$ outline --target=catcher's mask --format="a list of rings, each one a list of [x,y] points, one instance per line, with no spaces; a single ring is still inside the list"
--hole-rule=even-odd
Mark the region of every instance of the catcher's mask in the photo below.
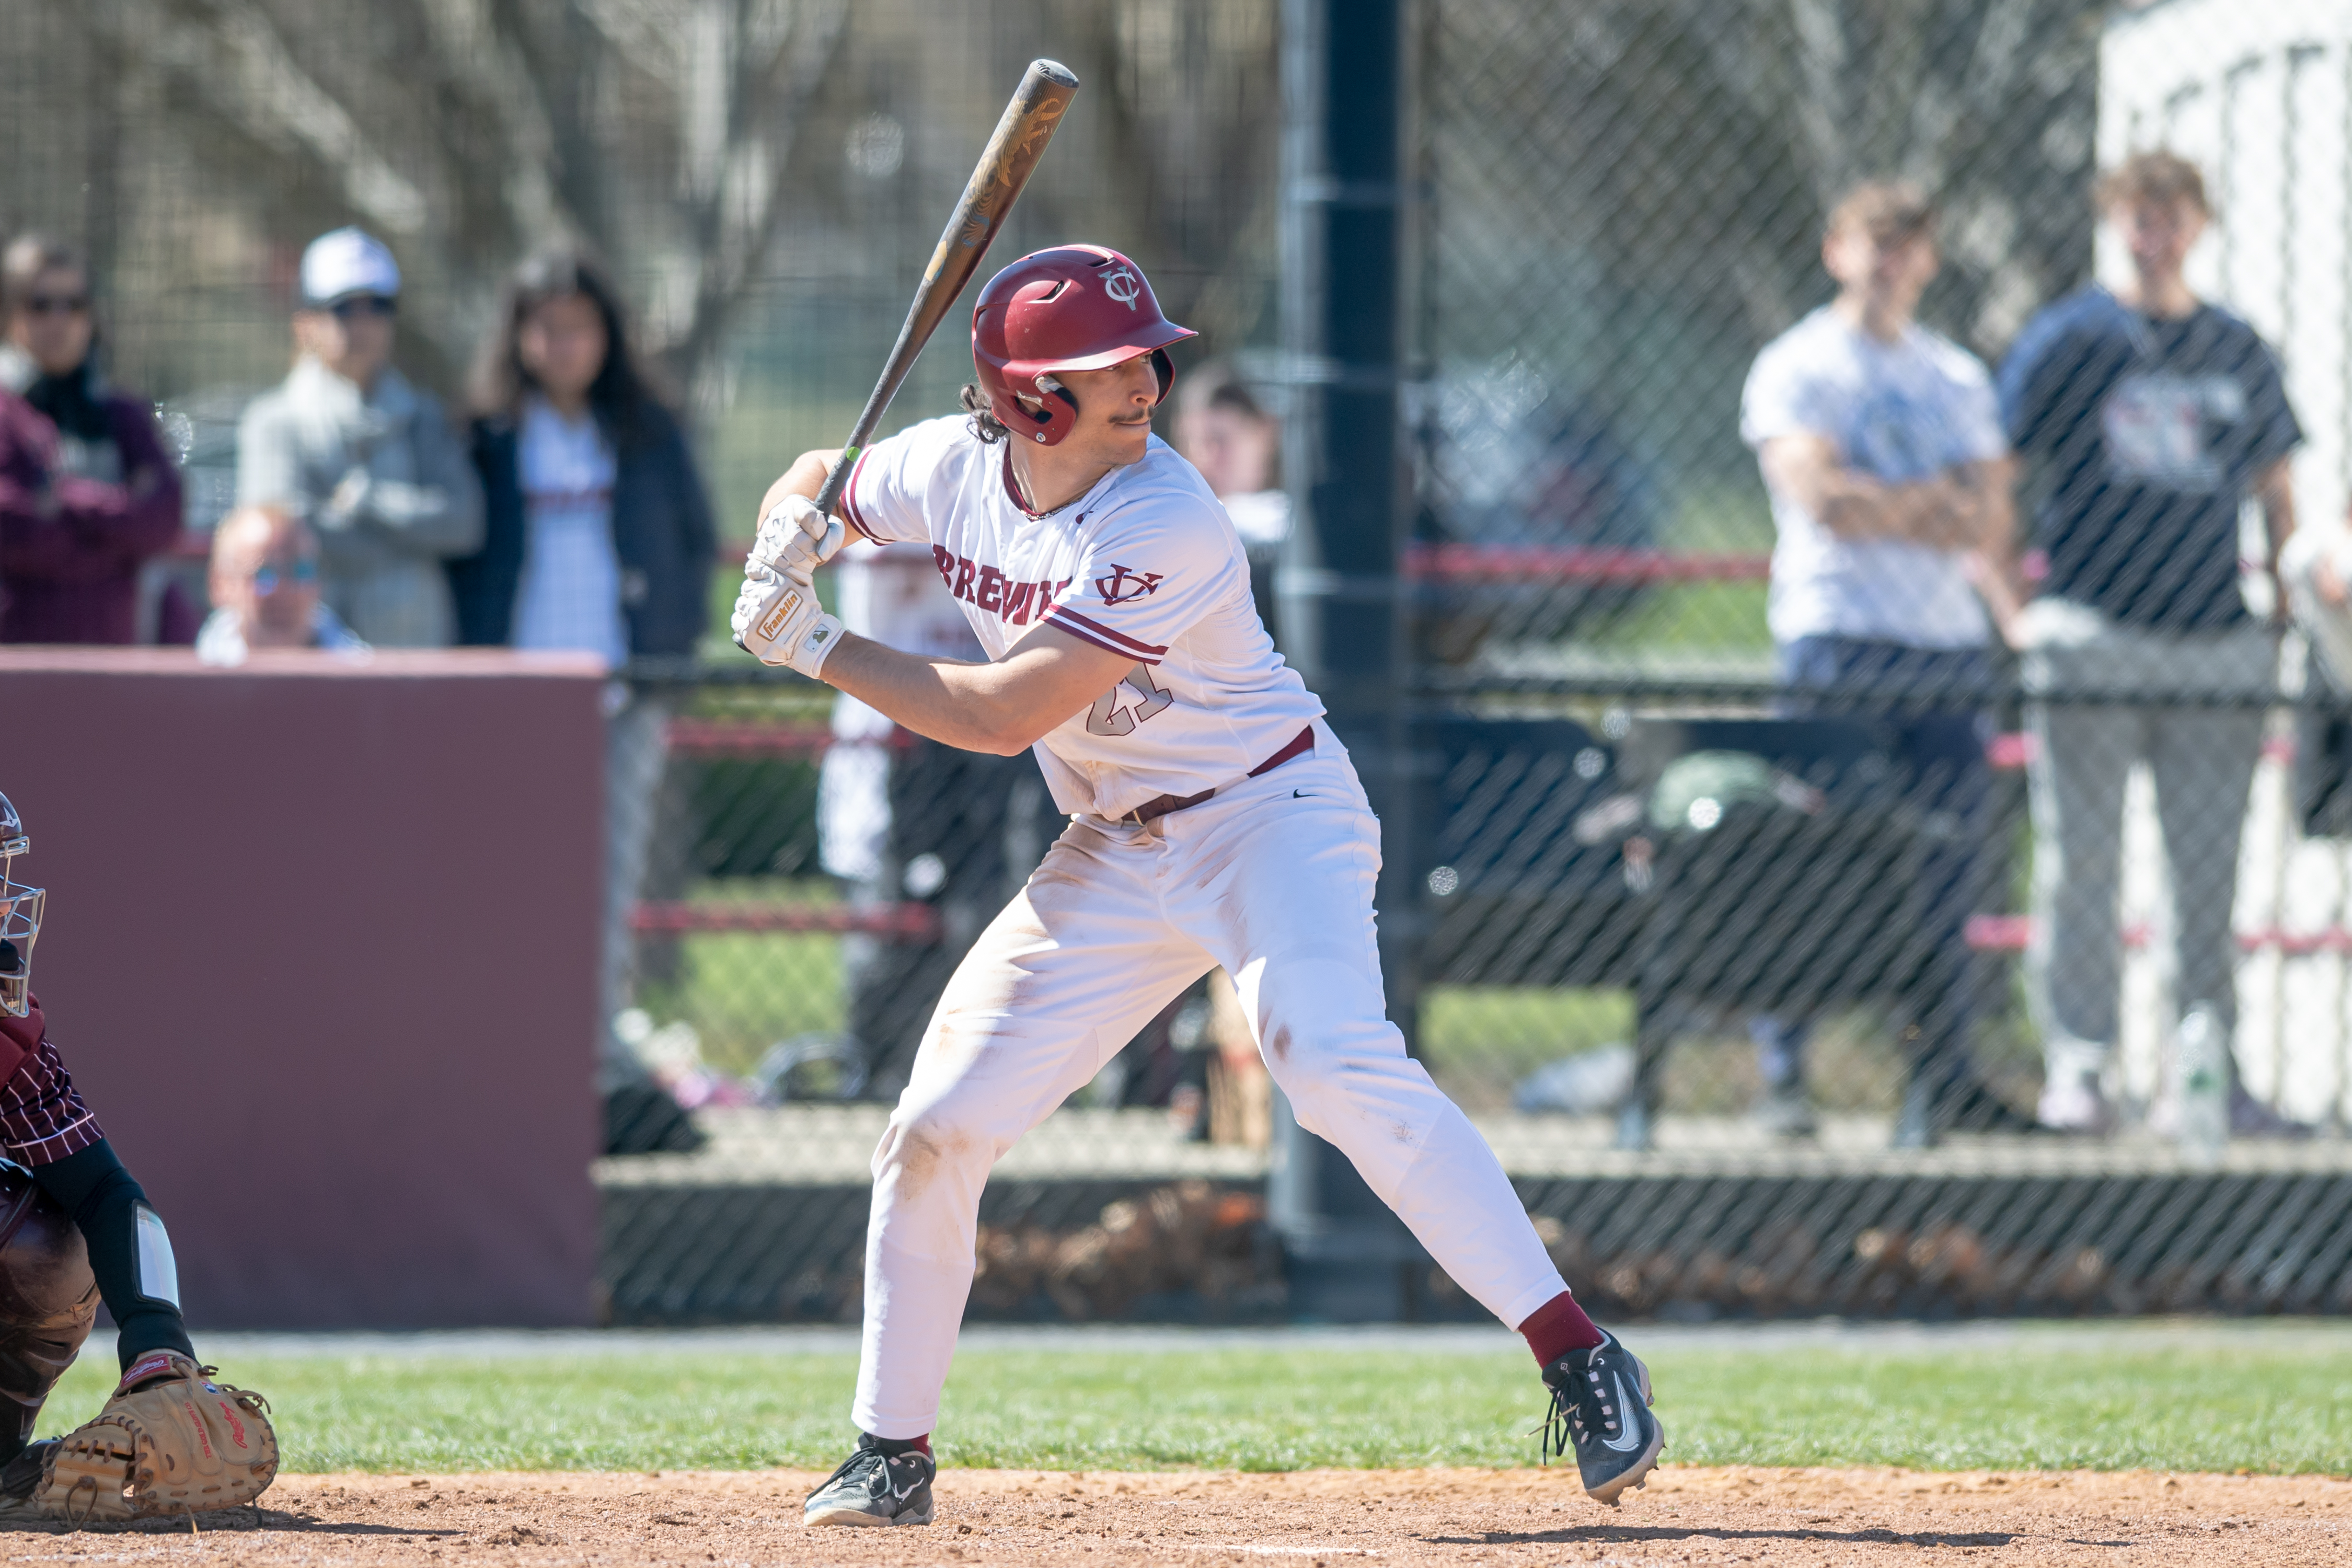
[[[1197,333],[1166,320],[1139,268],[1123,255],[1100,246],[1073,245],[1032,254],[1007,266],[984,287],[975,310],[972,340],[976,374],[997,420],[1016,435],[1025,432],[1036,444],[1057,446],[1076,424],[1076,402],[1053,373],[1107,368],[1149,353],[1158,376],[1160,400],[1173,385],[1174,368],[1165,348]]]
[[[0,1012],[20,1016],[29,1013],[29,974],[32,952],[40,926],[46,890],[14,879],[13,859],[29,851],[29,842],[16,810],[5,795],[0,795]]]

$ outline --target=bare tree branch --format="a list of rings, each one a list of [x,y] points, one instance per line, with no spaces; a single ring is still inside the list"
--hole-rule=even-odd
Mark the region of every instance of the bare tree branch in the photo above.
[[[1154,286],[1165,309],[1218,342],[1235,343],[1246,336],[1258,316],[1257,289],[1234,264],[1249,247],[1270,246],[1276,219],[1273,158],[1259,154],[1272,143],[1272,106],[1278,101],[1270,79],[1256,91],[1245,86],[1233,95],[1240,104],[1268,106],[1255,114],[1234,114],[1212,125],[1199,161],[1218,172],[1219,223],[1186,224],[1171,194],[1154,130],[1139,93],[1140,73],[1131,66],[1117,8],[1093,0],[1060,0],[1055,11],[1066,54],[1094,100],[1106,167],[1123,172],[1104,191],[1116,209],[1111,230],[1134,236],[1159,264],[1174,264]]]
[[[413,235],[427,221],[425,194],[395,169],[339,100],[299,64],[268,14],[247,0],[117,0],[91,9],[89,17],[108,44],[169,77],[254,141],[301,155],[333,175],[354,214],[396,236]]]
[[[806,109],[840,49],[847,16],[846,0],[798,0],[784,35],[767,46],[754,36],[749,0],[703,0],[703,4],[731,9],[729,41],[736,52],[726,110],[727,136],[706,179],[694,184],[689,226],[697,239],[697,274],[692,311],[672,354],[683,380],[705,401],[713,388],[718,347],[740,310],[743,295],[766,265],[785,205],[783,196],[791,150]]]
[[[575,215],[567,210],[551,174],[557,163],[552,127],[539,78],[523,63],[520,41],[503,25],[515,7],[503,0],[428,0],[425,8],[442,80],[473,112],[469,117],[499,129],[503,147],[496,167],[481,170],[465,148],[444,145],[445,162],[459,177],[496,193],[512,236],[522,240],[580,227]],[[435,116],[436,129],[446,128],[446,117]]]

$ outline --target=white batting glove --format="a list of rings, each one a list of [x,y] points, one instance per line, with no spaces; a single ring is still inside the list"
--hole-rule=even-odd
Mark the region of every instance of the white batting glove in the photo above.
[[[805,584],[816,567],[830,560],[845,543],[846,527],[840,518],[819,511],[809,498],[796,495],[787,497],[762,519],[747,564],[762,564],[781,576],[795,576]]]
[[[803,574],[780,574],[754,559],[748,568],[730,619],[736,643],[770,666],[787,666],[813,679],[821,679],[822,665],[844,635],[844,622],[823,611],[816,594]]]

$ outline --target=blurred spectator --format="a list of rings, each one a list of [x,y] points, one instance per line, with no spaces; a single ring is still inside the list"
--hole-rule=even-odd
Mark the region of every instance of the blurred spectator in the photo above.
[[[1272,576],[1291,525],[1289,497],[1279,486],[1280,422],[1265,411],[1254,394],[1228,367],[1212,363],[1178,380],[1173,446],[1199,470],[1225,508],[1244,544],[1250,563],[1254,596],[1262,619],[1271,631],[1276,626]]]
[[[1246,544],[1278,544],[1289,534],[1289,499],[1278,483],[1281,423],[1265,410],[1254,394],[1229,368],[1213,363],[1192,372],[1178,384],[1173,446],[1197,468],[1223,504]]]
[[[1032,758],[982,756],[901,732],[887,717],[845,693],[833,699],[833,742],[820,765],[818,805],[820,862],[826,871],[847,881],[851,904],[879,914],[906,900],[929,904],[962,940],[921,942],[899,935],[849,934],[842,944],[848,1030],[865,1057],[869,1095],[892,1097],[903,1087],[932,1006],[973,936],[1010,894],[999,871],[1009,802],[1025,789],[1032,818],[1044,783]],[[872,545],[854,537],[834,563],[835,605],[847,627],[896,649],[969,661],[986,658],[926,546]],[[1051,840],[1041,837],[1020,870],[1025,874]]]
[[[1590,636],[1641,602],[1647,591],[1639,584],[1595,568],[1624,552],[1657,548],[1664,499],[1649,466],[1617,435],[1610,409],[1551,382],[1517,354],[1506,354],[1488,366],[1435,382],[1427,407],[1428,480],[1415,533],[1424,542],[1505,549],[1522,563],[1511,579],[1433,583],[1425,593],[1418,626],[1427,655],[1444,664],[1465,664],[1490,645],[1538,645]]]
[[[970,661],[986,658],[926,546],[909,544],[871,545],[853,538],[855,547],[838,554],[834,564],[836,609],[849,629],[898,650]],[[891,826],[887,792],[891,743],[898,732],[888,718],[842,692],[833,700],[833,742],[822,763],[819,797],[820,860],[826,872],[864,886],[885,879]]]
[[[1912,1071],[1896,1142],[1919,1147],[1942,1131],[2023,1123],[1980,1086],[1968,1058],[1973,1006],[1965,921],[1987,889],[1989,795],[1982,704],[1993,680],[1984,589],[2002,613],[2012,527],[2011,476],[1990,374],[1977,359],[1914,320],[1920,295],[1938,269],[1934,208],[1921,191],[1878,182],[1856,187],[1832,212],[1822,251],[1837,295],[1761,352],[1743,394],[1742,436],[1758,452],[1777,525],[1768,616],[1785,685],[1849,696],[1820,710],[1883,718],[1899,730],[1910,798],[1925,822],[1948,825],[1927,851],[1917,889],[1919,966],[1903,1036]],[[1811,1132],[1813,1119],[1801,1081],[1804,1023],[1762,1017],[1754,1021],[1767,1094],[1759,1116],[1782,1133]],[[1893,703],[1871,704],[1874,689],[1892,689]]]
[[[346,652],[365,651],[367,647],[320,598],[320,550],[315,534],[302,521],[279,509],[243,506],[224,516],[214,531],[209,591],[214,608],[196,636],[198,659],[209,665],[230,667],[243,663],[251,649],[313,648]]]
[[[2341,699],[2352,690],[2352,519],[2298,526],[2280,552],[2279,578],[2288,604],[2309,645],[2304,689],[2306,698],[2333,693],[2336,702],[2307,702],[2297,714],[2293,783],[2302,831],[2306,837],[2340,838],[2352,835],[2352,716],[2341,708]]]
[[[1172,445],[1200,472],[1227,511],[1245,549],[1256,611],[1272,635],[1279,618],[1274,581],[1291,527],[1290,498],[1280,483],[1282,426],[1230,364],[1212,361],[1189,371],[1176,384]],[[1112,1080],[1098,1080],[1096,1090],[1118,1103],[1168,1105],[1172,1121],[1194,1140],[1209,1137],[1212,1065],[1220,1049],[1211,1023],[1213,987],[1222,982],[1229,994],[1231,982],[1213,971],[1176,997],[1105,1069]]]
[[[0,643],[130,644],[135,640],[141,563],[168,549],[182,528],[180,478],[163,448],[150,405],[109,386],[100,371],[88,269],[79,252],[48,237],[26,234],[0,253],[0,302],[5,302],[5,342],[0,344]]]
[[[324,600],[361,637],[381,647],[432,647],[450,645],[456,630],[442,561],[482,547],[482,503],[478,480],[437,400],[414,387],[391,363],[401,278],[392,255],[379,241],[354,227],[319,237],[304,253],[300,268],[301,306],[292,319],[298,358],[287,380],[252,403],[238,435],[237,504],[281,506],[310,522],[320,540]]]
[[[2134,280],[2116,291],[2095,284],[2043,310],[2027,325],[2001,370],[2000,391],[2011,440],[2032,466],[2035,549],[2047,572],[2019,627],[2028,691],[2117,696],[2119,703],[2035,702],[2027,717],[2038,742],[2031,775],[2037,854],[2032,993],[2044,1022],[2047,1074],[2040,1117],[2053,1128],[2093,1131],[2110,1121],[2104,1077],[2116,1042],[2121,965],[2118,902],[2123,804],[2129,770],[2144,760],[2152,771],[2170,875],[2178,997],[2184,1018],[2207,1009],[2228,1038],[2236,1019],[2231,915],[2242,823],[2275,674],[2275,637],[2249,614],[2240,587],[2241,512],[2249,496],[2260,498],[2273,560],[2294,527],[2289,457],[2303,438],[2273,354],[2248,324],[2190,291],[2182,267],[2210,216],[2202,178],[2194,165],[2167,152],[2137,153],[2100,183],[2098,205],[2128,248]],[[2233,1123],[2243,1132],[2276,1125],[2232,1081]]]
[[[2279,575],[2295,620],[2312,642],[2322,669],[2339,691],[2352,690],[2352,519],[2328,525],[2298,527],[2279,552]]]
[[[486,527],[480,550],[448,563],[462,643],[593,652],[615,670],[633,658],[690,657],[704,632],[716,543],[707,494],[680,424],[650,384],[632,349],[617,290],[595,261],[578,252],[558,249],[528,259],[511,278],[492,337],[474,371],[472,449],[485,500]]]
[[[851,904],[879,915],[904,902],[926,904],[937,920],[936,938],[852,933],[842,943],[848,1030],[865,1057],[867,1098],[893,1099],[906,1086],[926,1025],[950,975],[982,931],[1017,890],[1066,822],[1056,813],[1034,758],[1025,752],[1007,758],[963,751],[899,731],[887,717],[844,693],[832,707],[833,737],[820,768],[818,811],[821,865],[847,882]],[[903,651],[974,662],[986,657],[926,546],[870,544],[855,534],[833,563],[836,611],[851,630]]]
[[[616,673],[634,657],[691,657],[704,630],[716,542],[707,495],[682,428],[636,363],[617,289],[593,258],[562,248],[528,258],[513,274],[473,374],[472,455],[486,504],[482,549],[448,564],[461,643],[592,653]],[[666,756],[667,699],[615,681],[608,695],[606,887],[602,970],[604,1086],[609,1092],[638,1077],[636,1059],[611,1030],[633,987],[636,950],[630,919],[643,882]]]

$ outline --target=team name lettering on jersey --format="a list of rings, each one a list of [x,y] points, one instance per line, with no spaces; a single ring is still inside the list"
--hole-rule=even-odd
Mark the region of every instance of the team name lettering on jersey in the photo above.
[[[1117,817],[1162,793],[1180,797],[1232,784],[1294,739],[1323,709],[1279,655],[1255,611],[1246,555],[1230,519],[1199,473],[1155,437],[1141,461],[1114,470],[1063,510],[1028,511],[1005,448],[981,441],[968,418],[951,416],[922,423],[866,448],[843,495],[845,517],[869,540],[926,549],[944,587],[988,658],[1003,659],[1041,623],[1115,659],[1119,677],[1038,741],[1034,752],[1056,803],[1064,811]]]
[[[953,596],[1017,626],[1045,616],[1055,599],[1070,585],[1071,578],[1055,582],[1022,582],[1010,579],[992,564],[978,563],[934,543],[932,550],[935,564]]]

